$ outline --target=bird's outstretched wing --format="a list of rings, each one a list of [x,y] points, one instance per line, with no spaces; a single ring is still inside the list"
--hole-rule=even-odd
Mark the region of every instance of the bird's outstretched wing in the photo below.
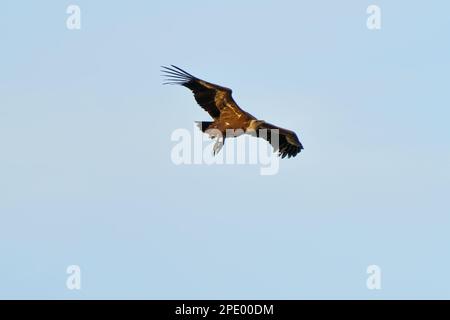
[[[303,149],[303,147],[296,134],[292,131],[291,131],[265,122],[260,125],[257,133],[258,137],[264,138],[271,144],[275,151],[279,151],[278,153],[282,158],[289,157],[287,158],[294,157]]]
[[[222,111],[226,108],[230,108],[237,112],[243,112],[232,98],[232,90],[228,88],[213,84],[200,79],[171,64],[171,68],[163,66],[161,70],[168,81],[163,84],[178,84],[187,87],[192,91],[197,102],[203,109],[209,113],[211,117],[215,119],[219,118]]]

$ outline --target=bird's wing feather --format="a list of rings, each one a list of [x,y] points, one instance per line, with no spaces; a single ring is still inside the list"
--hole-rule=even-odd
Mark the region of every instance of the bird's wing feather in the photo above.
[[[265,122],[260,125],[257,133],[259,137],[266,139],[273,147],[276,152],[277,150],[279,154],[282,158],[289,157],[287,158],[294,157],[303,149],[303,147],[297,136],[294,131],[288,130]]]
[[[237,112],[243,112],[232,98],[232,90],[200,79],[173,65],[170,67],[163,67],[162,71],[167,80],[166,84],[178,84],[189,88],[194,94],[195,99],[199,105],[215,119],[219,118],[222,111],[226,108],[230,108]]]

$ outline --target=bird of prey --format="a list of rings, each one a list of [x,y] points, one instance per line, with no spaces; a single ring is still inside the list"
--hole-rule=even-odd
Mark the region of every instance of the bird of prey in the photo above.
[[[232,97],[232,90],[200,79],[171,64],[171,68],[163,66],[162,70],[167,81],[163,84],[178,84],[187,87],[193,92],[195,99],[200,106],[212,117],[213,121],[202,122],[198,122],[199,127],[202,131],[209,134],[211,138],[218,138],[213,148],[214,155],[218,153],[222,147],[225,141],[225,137],[230,137],[230,131],[233,138],[245,133],[266,139],[278,153],[279,157],[286,158],[295,157],[303,148],[296,134],[292,131],[279,127],[258,119],[249,113],[240,108]]]

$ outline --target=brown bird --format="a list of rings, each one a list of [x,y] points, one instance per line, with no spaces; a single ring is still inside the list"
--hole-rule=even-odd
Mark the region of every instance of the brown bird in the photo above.
[[[217,138],[217,141],[213,148],[214,154],[218,153],[224,144],[226,137],[236,137],[245,133],[254,135],[266,139],[278,153],[282,158],[289,157],[295,157],[303,148],[296,134],[292,131],[279,127],[258,119],[249,113],[241,109],[232,97],[232,90],[228,88],[213,84],[200,79],[173,65],[172,68],[164,67],[162,71],[167,80],[164,84],[178,84],[189,88],[194,94],[195,99],[200,106],[213,118],[213,121],[203,122],[198,122],[199,127],[202,131],[209,134],[211,138]]]

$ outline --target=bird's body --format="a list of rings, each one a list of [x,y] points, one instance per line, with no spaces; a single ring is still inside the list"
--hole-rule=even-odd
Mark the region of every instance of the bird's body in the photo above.
[[[232,97],[232,93],[231,89],[210,83],[195,77],[183,70],[177,67],[172,65],[172,68],[164,67],[163,71],[168,79],[167,84],[179,84],[188,88],[192,91],[197,102],[213,119],[213,121],[205,122],[199,122],[199,127],[202,131],[207,133],[213,138],[219,139],[214,148],[214,153],[217,153],[223,145],[225,138],[232,137],[236,137],[246,133],[258,136],[268,140],[281,157],[294,157],[304,148],[293,131],[292,131],[275,126],[257,118],[239,107]]]

